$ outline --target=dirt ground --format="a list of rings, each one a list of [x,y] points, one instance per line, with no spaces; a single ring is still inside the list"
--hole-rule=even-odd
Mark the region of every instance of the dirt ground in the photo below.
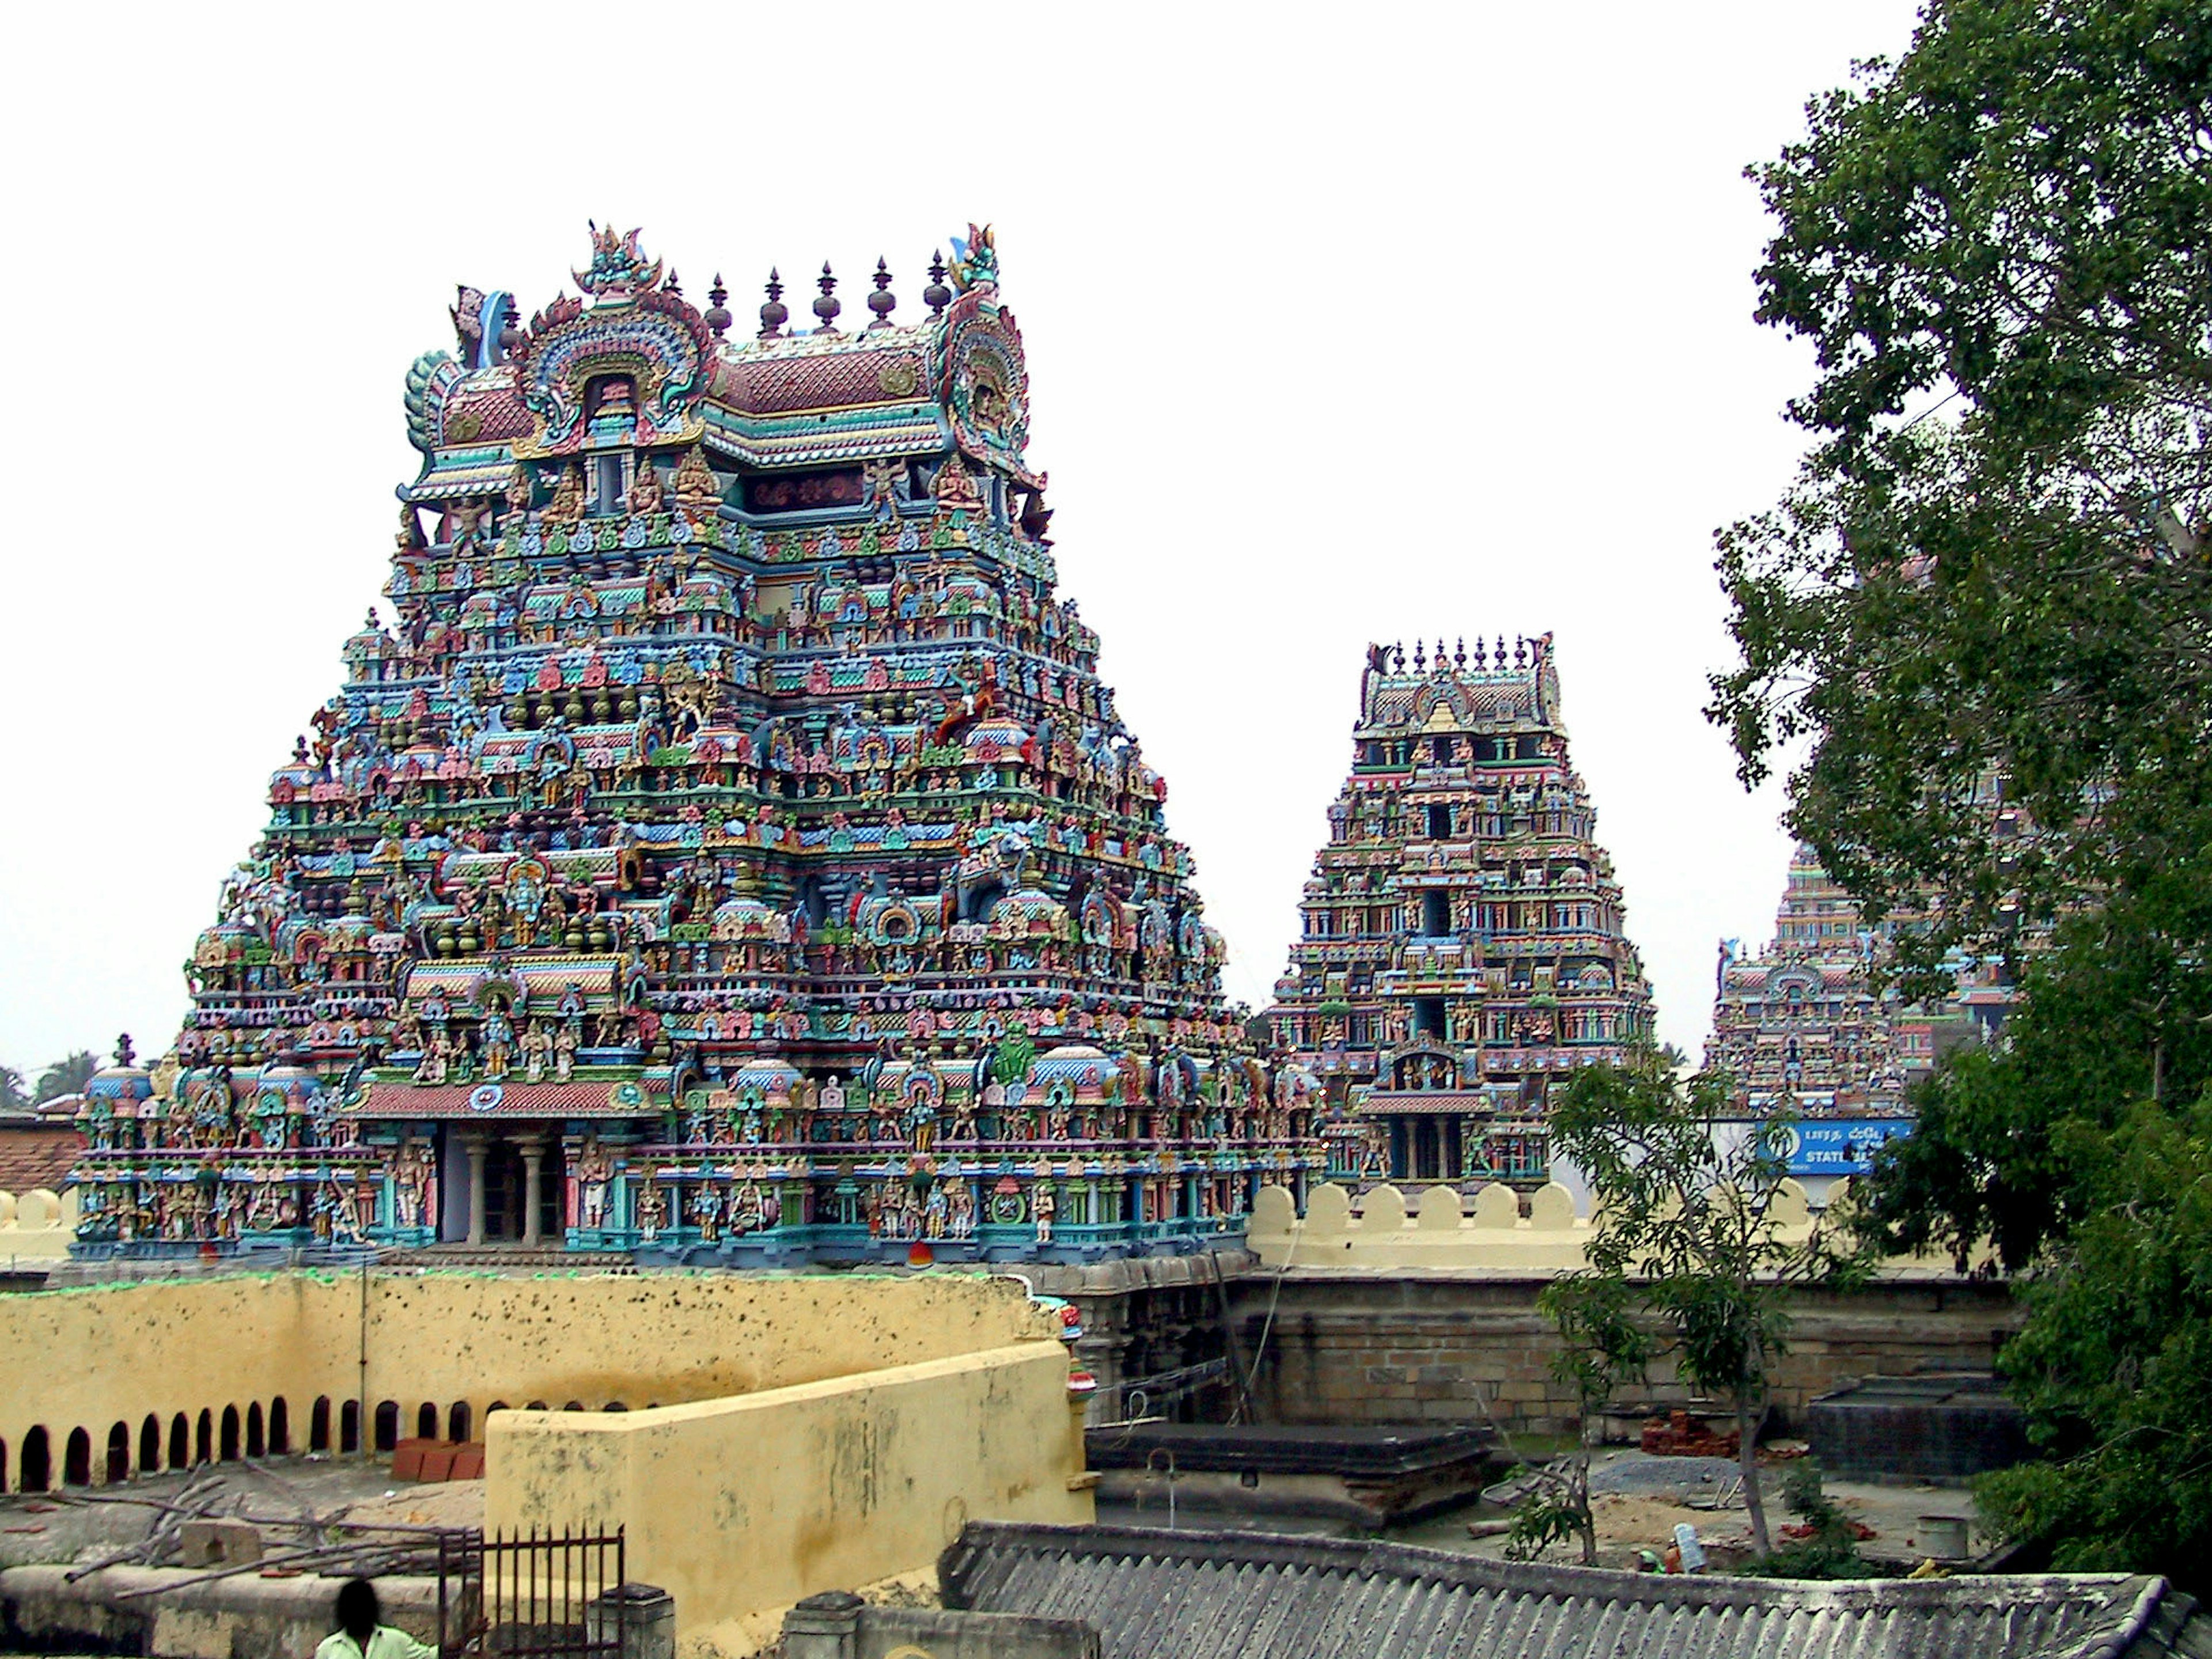
[[[485,1512],[483,1480],[429,1484],[393,1483],[386,1458],[318,1455],[235,1461],[197,1470],[138,1477],[121,1486],[0,1497],[0,1566],[88,1562],[144,1541],[167,1516],[159,1505],[184,1500],[212,1519],[242,1517],[264,1524],[265,1548],[297,1538],[301,1522],[481,1528]]]
[[[1711,1468],[1718,1460],[1653,1458],[1632,1449],[1602,1453],[1592,1462],[1593,1506],[1602,1565],[1632,1565],[1639,1549],[1665,1550],[1679,1522],[1693,1526],[1700,1541],[1722,1561],[1750,1553],[1749,1518],[1730,1465]],[[1869,1560],[1907,1568],[1928,1558],[1923,1516],[1955,1517],[1969,1522],[1970,1547],[1980,1548],[1972,1495],[1966,1488],[1830,1481],[1824,1489],[1845,1513],[1875,1531],[1859,1547]],[[1468,1527],[1503,1520],[1509,1510],[1489,1504],[1419,1522],[1395,1536],[1429,1547],[1498,1558],[1504,1553],[1503,1536],[1469,1537]],[[1796,1518],[1786,1510],[1781,1489],[1787,1466],[1767,1467],[1761,1486],[1774,1542],[1781,1543],[1780,1529]]]

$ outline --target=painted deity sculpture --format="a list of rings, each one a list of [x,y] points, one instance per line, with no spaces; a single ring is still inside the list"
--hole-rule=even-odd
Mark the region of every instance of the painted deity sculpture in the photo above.
[[[407,374],[404,421],[422,465],[404,497],[383,611],[343,643],[343,680],[270,781],[269,826],[191,956],[192,1014],[160,1068],[119,1060],[88,1101],[87,1249],[163,1239],[405,1243],[524,1230],[521,1146],[549,1196],[529,1231],[576,1226],[600,1247],[743,1260],[856,1259],[926,1234],[957,1251],[1101,1253],[1178,1247],[1236,1229],[1262,1182],[1301,1185],[1323,1162],[1310,1091],[1285,1111],[1218,982],[1223,951],[1164,817],[1165,792],[1097,674],[1098,638],[1057,590],[1043,477],[1027,459],[1030,384],[991,234],[973,228],[915,319],[852,331],[794,331],[773,293],[757,331],[685,297],[632,233],[597,232],[574,289],[528,315],[504,289],[468,289],[454,308],[458,352],[425,355]],[[180,1180],[162,1141],[234,1148],[246,1124],[256,1146]]]

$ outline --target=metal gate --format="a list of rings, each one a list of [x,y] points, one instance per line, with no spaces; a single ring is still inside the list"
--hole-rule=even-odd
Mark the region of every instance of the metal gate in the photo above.
[[[621,1659],[624,1602],[615,1592],[626,1578],[624,1528],[610,1533],[559,1533],[533,1528],[520,1534],[494,1533],[479,1539],[481,1625],[471,1633],[470,1650],[491,1659]]]

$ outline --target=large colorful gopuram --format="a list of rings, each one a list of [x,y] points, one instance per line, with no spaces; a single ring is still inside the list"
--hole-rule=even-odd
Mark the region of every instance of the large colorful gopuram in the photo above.
[[[1056,592],[1042,477],[1025,459],[1030,387],[989,232],[971,230],[905,323],[880,261],[852,325],[826,265],[799,331],[772,275],[757,334],[736,337],[719,277],[702,313],[631,234],[595,229],[589,266],[528,321],[508,293],[464,289],[453,313],[459,349],[422,356],[407,376],[406,420],[423,465],[402,496],[389,607],[344,644],[345,679],[272,781],[267,835],[231,879],[189,965],[192,1011],[171,1053],[144,1068],[125,1050],[88,1091],[82,1249],[137,1253],[270,1243],[515,1240],[742,1261],[903,1256],[919,1241],[949,1256],[1066,1257],[1177,1247],[1238,1228],[1257,1187],[1319,1164],[1300,1074],[1270,1079],[1218,987],[1222,950],[1162,815],[1166,786],[1142,758],[1097,672],[1097,637]]]
[[[1372,647],[1362,678],[1352,763],[1302,899],[1302,930],[1270,1017],[1278,1042],[1320,1080],[1332,1174],[1343,1180],[1540,1183],[1547,1170],[1546,1099],[1553,1082],[1578,1065],[1620,1058],[1651,1030],[1650,990],[1623,927],[1623,896],[1596,833],[1589,793],[1570,761],[1550,635],[1455,650]]]

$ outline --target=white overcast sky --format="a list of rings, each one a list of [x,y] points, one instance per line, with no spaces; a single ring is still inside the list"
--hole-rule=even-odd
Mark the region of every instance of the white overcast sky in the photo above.
[[[337,680],[339,644],[378,594],[391,547],[394,484],[414,475],[400,402],[408,362],[450,340],[454,283],[512,288],[534,310],[585,257],[586,217],[643,230],[697,300],[719,268],[744,319],[772,262],[798,285],[832,259],[853,315],[879,252],[911,317],[928,254],[970,219],[993,222],[1033,374],[1033,462],[1049,471],[1061,581],[1104,638],[1103,671],[1170,790],[1170,827],[1194,848],[1209,917],[1230,939],[1229,994],[1264,1006],[1295,927],[1297,896],[1346,766],[1363,647],[1369,640],[1555,632],[1574,759],[1593,789],[1668,1039],[1696,1053],[1708,1028],[1716,938],[1767,938],[1789,854],[1774,788],[1747,798],[1700,703],[1727,651],[1710,532],[1778,494],[1802,446],[1780,409],[1810,374],[1809,352],[1751,319],[1765,222],[1743,169],[1802,132],[1804,100],[1910,38],[1907,0],[1714,0],[1667,5],[1078,5],[27,7],[6,26],[9,245],[0,271],[13,341],[1,419],[11,475],[0,644],[0,1060],[27,1069],[130,1030],[146,1054],[166,1048],[185,1005],[179,965],[264,818],[265,778]]]

